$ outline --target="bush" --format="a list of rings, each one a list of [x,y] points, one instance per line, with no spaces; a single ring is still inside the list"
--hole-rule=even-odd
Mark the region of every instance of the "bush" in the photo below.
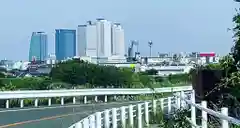
[[[7,86],[9,86],[8,88],[12,88],[10,86],[16,86],[13,88],[28,90],[43,90],[47,89],[51,82],[50,78],[40,77],[32,77],[28,78],[6,78],[0,79],[1,81],[2,79],[2,84],[4,84],[6,89]]]
[[[162,82],[166,79],[164,77],[158,76],[153,78],[156,80],[154,81],[158,82]]]
[[[191,81],[190,77],[191,79],[190,74],[175,74],[173,75],[169,75],[168,78],[169,81],[174,84],[174,83],[185,82],[190,82]]]
[[[147,70],[146,73],[146,74],[151,75],[157,75],[158,71],[154,69],[149,69],[151,70]]]

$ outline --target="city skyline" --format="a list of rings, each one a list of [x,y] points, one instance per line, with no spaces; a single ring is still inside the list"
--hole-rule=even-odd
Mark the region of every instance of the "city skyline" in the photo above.
[[[10,0],[1,3],[0,8],[1,22],[0,27],[2,30],[0,33],[1,42],[0,43],[0,58],[4,58],[18,60],[26,60],[28,54],[30,37],[30,33],[34,31],[43,31],[49,34],[49,53],[54,53],[54,28],[67,28],[72,29],[89,19],[94,19],[97,17],[103,17],[112,21],[117,21],[121,23],[125,30],[125,50],[128,45],[130,40],[139,40],[139,49],[142,55],[149,55],[148,41],[152,39],[153,43],[152,54],[157,56],[157,52],[179,52],[184,51],[188,52],[193,51],[211,52],[213,51],[218,53],[225,54],[229,52],[232,45],[232,32],[227,30],[227,28],[232,28],[232,18],[235,13],[235,9],[239,5],[233,1],[219,1],[215,0],[209,1],[191,1],[191,0],[171,2],[171,1],[128,1],[124,0],[116,4],[109,0],[99,1],[93,1],[94,5],[88,1],[81,2],[76,0],[69,1],[55,1],[57,0],[48,1],[44,0],[40,2],[35,2],[27,0],[23,2]],[[14,51],[22,54],[15,54],[10,51]],[[79,8],[80,3],[86,5]],[[14,46],[21,46],[21,48],[17,47],[11,47]],[[90,11],[88,6],[92,6]],[[66,8],[64,11],[60,8]],[[135,6],[137,2],[139,6]],[[45,7],[44,11],[41,7]]]
[[[124,31],[120,24],[121,23],[114,23],[105,19],[101,19],[97,18],[95,22],[93,21],[87,21],[87,24],[83,25],[78,25],[77,29],[72,30],[66,29],[55,29],[55,53],[57,60],[61,60],[72,57],[76,56],[85,57],[87,56],[92,57],[107,57],[114,56],[123,57],[125,56],[124,41]],[[44,32],[32,32],[30,43],[29,56],[29,61],[38,60],[43,61],[47,58],[50,53],[48,53],[47,42],[48,42],[47,38],[47,34]]]

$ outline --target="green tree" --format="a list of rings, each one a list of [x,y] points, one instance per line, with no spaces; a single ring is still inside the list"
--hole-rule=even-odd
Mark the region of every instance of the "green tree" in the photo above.
[[[233,39],[234,37],[234,44],[231,50],[231,54],[233,58],[234,59],[233,64],[231,68],[232,68],[232,72],[238,71],[236,70],[240,68],[240,11],[238,10],[237,9],[237,13],[233,18],[233,22],[235,23],[235,27],[233,29],[234,35]]]
[[[224,106],[229,108],[229,113],[230,115],[235,117],[240,118],[240,110],[238,109],[240,106],[240,95],[239,97],[240,90],[239,92],[240,86],[240,70],[239,72],[240,66],[240,11],[238,10],[237,9],[237,14],[233,17],[233,21],[235,24],[234,28],[232,29],[234,33],[234,44],[232,48],[231,49],[231,53],[220,60],[220,64],[219,68],[224,70],[226,74],[226,77],[222,79],[221,80],[214,89],[207,93],[206,96],[212,96],[211,100],[212,100],[211,104],[212,108],[220,108]]]
[[[0,78],[5,78],[5,74],[1,72],[0,73]]]
[[[157,75],[158,71],[155,69],[149,69],[151,70],[147,70],[146,73],[146,74],[151,75]]]
[[[50,74],[50,77],[52,77],[53,81],[60,81],[72,84],[72,86],[84,85],[89,84],[93,87],[105,87],[109,86],[120,87],[127,87],[131,86],[132,82],[132,78],[133,72],[129,69],[123,68],[119,68],[112,66],[97,65],[82,61],[72,60],[73,61],[69,61],[61,63],[60,63],[54,68],[52,70]]]

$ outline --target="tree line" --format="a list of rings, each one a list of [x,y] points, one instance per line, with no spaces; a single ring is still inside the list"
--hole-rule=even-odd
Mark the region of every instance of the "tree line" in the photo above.
[[[173,75],[166,77],[154,77],[151,75],[156,75],[157,71],[153,69],[148,71],[144,72],[135,73],[132,68],[118,68],[114,66],[110,66],[100,65],[94,64],[80,60],[71,60],[62,62],[55,65],[50,72],[49,76],[40,77],[20,78],[5,78],[4,74],[0,75],[0,86],[1,90],[14,90],[18,89],[25,90],[34,90],[55,89],[64,88],[68,89],[77,88],[105,88],[109,87],[114,88],[141,88],[146,87],[150,88],[155,87],[160,87],[159,83],[163,83],[165,81],[169,81],[167,83],[176,83],[184,81],[190,81],[189,74]]]

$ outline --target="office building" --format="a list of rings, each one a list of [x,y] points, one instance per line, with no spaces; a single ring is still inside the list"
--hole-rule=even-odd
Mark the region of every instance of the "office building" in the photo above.
[[[119,23],[116,23],[112,25],[112,43],[111,47],[112,45],[111,51],[112,55],[122,57],[124,57],[125,53],[125,48],[124,35],[124,31]]]
[[[77,55],[81,57],[82,56],[86,56],[87,44],[87,40],[86,33],[87,25],[78,25],[77,32]]]
[[[55,51],[56,59],[59,60],[64,60],[68,58],[72,58],[72,57],[76,56],[76,30],[62,29],[57,29],[55,32]]]
[[[112,42],[111,36],[112,38],[111,33],[112,35],[111,30],[112,24],[111,22],[104,19],[99,18],[99,20],[98,18],[96,22],[97,36],[97,56],[100,57],[107,57],[111,56],[111,49],[112,45],[111,40]]]
[[[32,60],[39,61],[45,61],[45,60],[47,57],[47,50],[48,52],[47,45],[48,45],[47,42],[47,35],[43,32],[33,32],[31,38],[30,42],[29,57],[29,61],[34,61]]]
[[[88,25],[78,25],[77,39],[78,55],[78,56],[82,57],[83,56],[92,56],[96,57],[97,55],[97,38],[96,40],[97,35],[96,28],[96,24],[91,22],[92,21],[88,21],[87,24]]]
[[[92,21],[89,21],[86,28],[86,41],[87,45],[86,50],[86,55],[89,56],[93,56],[97,57],[98,56],[97,53],[97,31],[96,24],[91,22]]]
[[[95,21],[96,22],[88,21],[86,25],[78,25],[77,40],[78,54],[80,57],[107,58],[112,56],[117,57],[124,58],[125,53],[124,32],[120,24],[116,23],[114,24],[111,22],[100,18]]]

